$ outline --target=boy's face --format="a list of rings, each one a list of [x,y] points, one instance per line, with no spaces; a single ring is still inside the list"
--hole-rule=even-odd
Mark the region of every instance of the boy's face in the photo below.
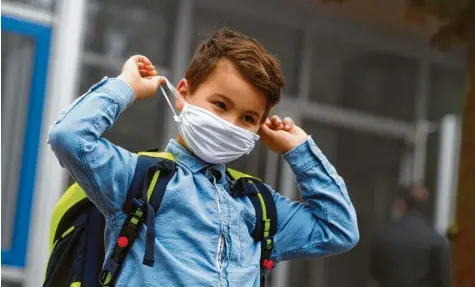
[[[215,114],[233,124],[252,132],[257,132],[260,126],[262,118],[265,116],[267,104],[265,96],[245,79],[230,61],[226,59],[222,59],[217,62],[215,69],[209,75],[204,82],[200,84],[194,93],[190,96],[188,82],[184,79],[181,80],[177,88],[178,92],[182,95],[187,102],[205,109]],[[183,107],[178,103],[177,107],[180,111]]]

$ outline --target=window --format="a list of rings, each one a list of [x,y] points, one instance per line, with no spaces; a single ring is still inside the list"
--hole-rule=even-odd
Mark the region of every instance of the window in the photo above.
[[[52,11],[55,9],[56,5],[56,0],[9,0],[12,2],[20,4],[26,4],[34,6],[34,7],[46,10]]]
[[[108,139],[115,144],[124,148],[132,152],[136,152],[159,147],[158,148],[163,149],[164,147],[159,146],[163,140],[164,120],[165,109],[169,107],[159,91],[157,96],[147,99],[136,101],[122,114],[110,130],[105,132],[104,137]],[[91,67],[86,66],[83,71],[80,88],[81,90],[78,96],[82,93],[86,92],[92,85],[98,82],[105,76],[113,77],[119,74],[119,70],[103,68]]]
[[[428,112],[428,119],[432,121],[438,121],[446,114],[452,113],[455,114],[462,114],[464,99],[466,95],[467,87],[466,81],[467,77],[464,69],[449,68],[435,63],[431,68],[430,75],[430,88],[429,95],[430,93]]]
[[[361,237],[360,241],[354,249],[344,254],[315,261],[308,262],[307,267],[303,269],[304,274],[313,274],[308,281],[304,282],[300,279],[301,274],[297,272],[289,272],[289,280],[296,286],[315,286],[319,284],[325,284],[325,286],[346,286],[350,287],[365,286],[369,274],[368,265],[368,257],[370,250],[372,235],[379,231],[388,222],[390,207],[399,190],[399,178],[401,162],[406,146],[402,140],[396,140],[373,134],[369,134],[340,127],[321,123],[310,119],[304,119],[301,126],[307,133],[312,134],[316,143],[344,179],[350,196],[358,214],[358,221]],[[296,261],[291,263],[291,270],[297,270],[304,263]],[[315,271],[325,277],[314,275]]]
[[[20,287],[23,285],[19,283],[14,283],[6,281],[3,281],[2,279],[1,284],[4,287]]]
[[[3,44],[2,55],[2,100],[1,110],[2,126],[2,201],[2,250],[11,248],[13,236],[14,221],[17,205],[18,190],[21,178],[20,174],[23,156],[23,151],[20,147],[24,146],[25,133],[28,114],[28,110],[30,91],[31,76],[33,65],[33,57],[35,46],[34,40],[20,35],[7,32],[2,29],[2,40]]]
[[[336,105],[360,111],[401,120],[414,121],[415,110],[417,81],[417,60],[379,51],[370,50],[326,38],[317,38],[315,42],[311,77],[310,100]]]
[[[130,1],[122,0],[118,1],[102,0],[93,0],[88,4],[88,16],[86,21],[85,50],[88,53],[92,53],[97,54],[109,59],[115,59],[121,61],[135,54],[142,54],[146,56],[158,67],[170,67],[172,41],[173,41],[174,24],[176,13],[176,1],[166,0],[142,1]]]
[[[146,56],[154,63],[160,74],[168,76],[170,68],[174,27],[174,23],[176,16],[176,2],[170,0],[148,1],[126,1],[94,0],[89,3],[88,18],[86,22],[86,31],[82,73],[79,96],[105,76],[114,77],[118,75],[125,60],[135,54],[142,54]],[[163,141],[165,107],[166,103],[158,92],[156,97],[149,99],[137,101],[122,114],[111,130],[107,131],[104,136],[112,142],[133,152],[158,147]]]
[[[442,117],[448,114],[454,114],[459,116],[460,121],[462,117],[464,100],[466,96],[467,86],[465,70],[446,67],[439,64],[433,64],[430,73],[430,83],[428,107],[428,120],[440,125]],[[440,128],[428,134],[425,167],[425,183],[431,195],[429,198],[430,210],[428,218],[431,222],[435,215],[435,202],[437,189],[437,185],[439,178],[438,173],[441,150],[440,142],[442,134]],[[458,158],[455,154],[452,158]],[[453,190],[454,195],[457,192]],[[455,136],[459,137],[460,133]]]
[[[254,19],[229,13],[213,11],[213,10],[197,7],[194,14],[193,35],[191,52],[193,54],[200,41],[210,37],[218,28],[227,27],[235,29],[247,35],[255,38],[260,42],[273,54],[280,60],[286,83],[284,90],[284,94],[288,96],[296,96],[297,92],[298,78],[298,69],[300,64],[300,60],[299,56],[301,51],[303,35],[300,31],[287,26],[280,25],[264,22]]]
[[[36,177],[36,167],[42,117],[42,113],[48,64],[51,28],[5,16],[2,16],[2,30],[1,35],[3,44],[2,57],[2,100],[1,114],[2,124],[1,130],[3,139],[1,149],[3,157],[1,171],[3,176],[1,205],[2,209],[2,265],[9,265],[22,268],[25,262],[31,211]]]

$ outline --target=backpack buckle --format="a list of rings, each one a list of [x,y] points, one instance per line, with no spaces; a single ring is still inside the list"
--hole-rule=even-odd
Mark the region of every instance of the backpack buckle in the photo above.
[[[142,199],[133,198],[132,201],[132,207],[131,211],[128,215],[128,219],[126,219],[130,221],[135,225],[137,225],[139,221],[142,223],[147,216],[148,209],[146,207],[147,202],[146,204]]]
[[[273,238],[274,237],[270,236],[269,237],[265,237],[261,242],[261,267],[263,267],[266,271],[270,271],[274,266],[274,261],[270,258],[272,258],[273,244]]]
[[[144,210],[144,205],[146,204],[142,199],[134,198],[132,200],[132,210],[131,214],[134,214],[136,210],[140,208],[140,209]]]

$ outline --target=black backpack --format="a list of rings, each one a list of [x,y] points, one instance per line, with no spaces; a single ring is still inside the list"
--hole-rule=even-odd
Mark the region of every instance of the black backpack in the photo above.
[[[110,258],[105,258],[104,241],[105,218],[94,204],[89,200],[81,187],[76,183],[70,186],[58,202],[53,212],[49,243],[51,251],[43,287],[62,286],[78,287],[101,286],[113,286],[119,274],[126,255],[137,237],[142,225],[147,224],[146,247],[143,264],[153,267],[154,261],[155,216],[158,211],[166,190],[167,185],[176,172],[175,160],[172,154],[164,152],[140,152],[138,159],[135,173],[122,210],[128,216],[123,224]],[[276,233],[277,213],[274,200],[270,191],[259,179],[232,169],[227,169],[227,174],[232,180],[232,196],[248,196],[254,206],[256,215],[256,223],[252,235],[255,241],[261,241],[261,286],[265,286],[265,274],[275,266],[272,260],[273,237]]]

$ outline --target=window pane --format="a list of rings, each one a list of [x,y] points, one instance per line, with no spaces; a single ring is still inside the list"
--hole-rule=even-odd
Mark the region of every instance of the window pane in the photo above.
[[[1,285],[1,286],[6,287],[20,287],[24,285],[20,283],[9,282],[8,280],[3,280],[2,278]]]
[[[167,0],[131,1],[121,0],[117,1],[103,0],[90,0],[88,18],[86,22],[85,50],[90,51],[113,58],[123,59],[136,54],[143,54],[152,60],[156,66],[162,66],[169,67],[174,28],[174,24],[176,12],[176,6],[175,1]]]
[[[298,69],[300,62],[299,56],[301,51],[302,35],[299,31],[290,27],[265,22],[244,16],[233,14],[197,7],[194,16],[194,27],[192,43],[192,52],[194,52],[199,42],[211,36],[218,29],[222,27],[229,27],[255,38],[260,42],[273,54],[280,60],[286,82],[286,87],[283,92],[289,96],[295,96],[297,93]]]
[[[430,96],[428,104],[428,120],[440,123],[440,120],[447,114],[454,114],[461,115],[463,111],[463,106],[466,95],[467,88],[465,71],[461,69],[448,68],[438,64],[431,67],[430,86]],[[440,155],[440,144],[441,130],[436,130],[429,134],[427,140],[425,182],[429,191],[433,196],[429,197],[429,205],[427,209],[428,217],[429,222],[433,222],[435,209],[435,203]]]
[[[290,272],[290,281],[299,286],[318,286],[323,283],[327,286],[339,286],[352,287],[367,286],[367,280],[369,276],[368,261],[372,236],[383,228],[389,220],[390,206],[399,191],[399,176],[402,157],[407,147],[402,140],[396,140],[373,134],[364,133],[336,126],[320,123],[313,120],[303,119],[302,128],[312,135],[319,147],[344,179],[349,193],[358,215],[358,221],[361,238],[357,246],[349,252],[324,259],[324,263],[319,260],[309,261],[308,274],[320,273],[320,275],[314,275],[306,284],[299,279],[300,273]],[[302,265],[298,261],[289,263],[295,268]]]
[[[52,11],[55,9],[56,4],[56,0],[9,0],[9,2],[13,2],[31,5],[36,7],[39,8]]]
[[[163,128],[165,110],[168,106],[160,92],[155,97],[136,101],[122,114],[110,130],[106,131],[104,136],[112,142],[132,152],[136,152],[159,147],[161,149],[165,148],[158,145],[162,142],[164,129]],[[81,93],[85,92],[94,84],[98,82],[105,76],[116,76],[119,71],[102,68],[90,67],[85,65],[83,69],[81,84]]]
[[[364,112],[410,121],[414,121],[417,81],[417,60],[377,51],[368,50],[326,38],[322,38],[315,41],[311,78],[311,100],[342,106]]]
[[[426,166],[425,175],[425,184],[428,190],[431,195],[429,198],[430,205],[428,209],[428,215],[427,219],[429,222],[433,222],[434,216],[435,201],[437,189],[437,185],[440,154],[440,138],[441,134],[439,130],[429,134],[427,140],[427,146],[425,168]]]
[[[428,119],[434,121],[440,120],[444,115],[449,113],[460,114],[462,113],[463,105],[467,89],[466,76],[465,70],[462,69],[458,70],[453,68],[448,68],[441,65],[433,65],[431,69],[430,88],[430,95],[428,113]]]
[[[22,164],[22,157],[30,91],[30,85],[35,45],[34,40],[6,32],[2,29],[1,36],[2,40],[1,87],[2,98],[1,113],[1,129],[2,141],[1,145],[2,159],[1,210],[2,250],[7,249],[11,246],[12,234],[16,209],[18,188],[19,188],[20,172]]]
[[[334,286],[325,284],[325,279],[324,268],[325,258],[319,258],[317,259],[309,259],[290,261],[290,275],[289,281],[287,286],[311,287],[330,286]]]

